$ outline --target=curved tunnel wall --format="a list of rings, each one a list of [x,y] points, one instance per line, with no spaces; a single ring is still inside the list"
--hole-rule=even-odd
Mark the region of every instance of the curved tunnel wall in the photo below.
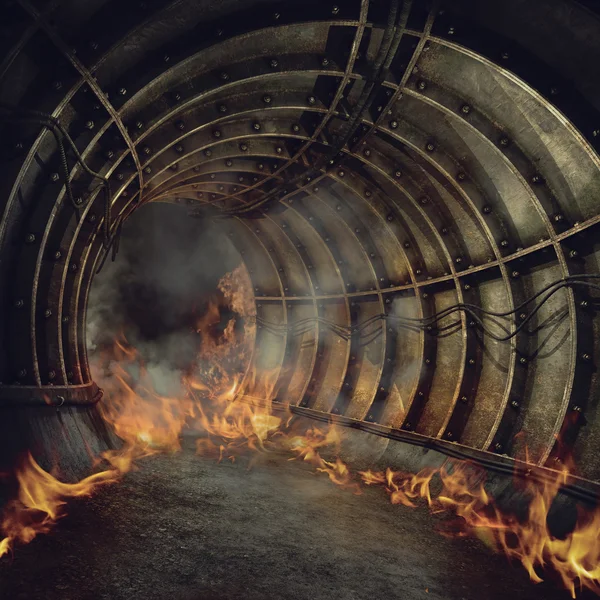
[[[290,327],[302,319],[318,317],[352,328],[382,313],[422,319],[459,302],[509,312],[556,279],[599,271],[598,225],[600,209],[600,97],[593,65],[600,64],[600,19],[582,4],[548,0],[536,3],[536,21],[522,2],[454,3],[403,2],[406,21],[398,52],[356,134],[334,162],[309,181],[281,187],[325,156],[342,133],[369,77],[385,28],[390,3],[361,0],[336,4],[309,2],[141,2],[126,11],[118,2],[35,2],[20,0],[7,7],[0,68],[2,102],[51,114],[66,127],[88,165],[110,179],[113,196],[110,221],[113,232],[144,202],[171,202],[224,230],[243,255],[253,281],[259,317]],[[399,328],[393,318],[378,321],[368,335],[343,340],[321,324],[298,336],[264,327],[258,330],[255,360],[262,368],[278,369],[277,398],[303,409],[344,416],[493,453],[521,457],[527,444],[532,462],[553,466],[572,448],[584,477],[600,480],[598,451],[597,319],[588,289],[562,288],[528,324],[535,333],[517,335],[511,344],[482,337],[476,323],[462,313],[452,333]],[[1,180],[0,273],[2,325],[0,332],[0,398],[17,405],[44,396],[66,398],[68,404],[93,402],[98,393],[90,377],[85,348],[85,309],[92,278],[104,256],[103,228],[108,219],[100,186],[81,167],[71,165],[74,206],[66,197],[58,148],[52,133],[29,121],[4,126],[5,154]],[[261,198],[265,192],[278,195],[259,209],[216,223],[205,212],[232,209]],[[518,309],[507,326],[513,333],[528,312]]]

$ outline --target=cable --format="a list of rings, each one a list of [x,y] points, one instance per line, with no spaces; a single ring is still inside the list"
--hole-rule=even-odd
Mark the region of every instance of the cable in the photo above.
[[[55,137],[59,150],[65,183],[65,187],[68,198],[76,210],[80,208],[74,198],[70,181],[70,174],[64,142],[66,140],[74,154],[78,163],[89,175],[102,181],[105,191],[104,240],[104,247],[108,250],[110,243],[112,197],[109,179],[103,176],[89,168],[78,150],[74,141],[59,120],[51,115],[35,110],[12,106],[0,101],[0,108],[12,113],[13,117],[19,120],[39,123],[50,130]]]
[[[592,274],[583,274],[576,276],[570,276],[552,283],[548,285],[514,309],[504,312],[489,311],[477,305],[460,303],[447,308],[429,317],[419,318],[404,317],[390,314],[380,314],[372,316],[358,325],[348,326],[338,324],[318,316],[301,319],[290,325],[271,323],[258,316],[255,317],[256,323],[274,333],[291,333],[295,335],[301,335],[309,331],[317,324],[323,325],[339,336],[347,340],[356,335],[360,336],[372,325],[382,320],[398,322],[400,327],[429,332],[437,335],[439,331],[444,331],[460,325],[461,321],[456,321],[449,325],[434,331],[432,326],[456,312],[463,312],[469,315],[484,333],[496,341],[503,342],[511,340],[524,330],[527,325],[556,292],[566,287],[581,286],[600,291],[600,286],[582,279],[600,279],[600,275]],[[474,311],[478,311],[489,317],[497,317],[506,318],[521,310],[546,292],[546,296],[535,306],[515,329],[509,333],[500,323],[493,322],[508,335],[500,336],[489,330],[484,323],[482,318]],[[536,331],[525,330],[530,335]]]

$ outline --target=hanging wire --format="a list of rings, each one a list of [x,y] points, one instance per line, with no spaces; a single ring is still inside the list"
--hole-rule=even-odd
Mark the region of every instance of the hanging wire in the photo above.
[[[70,171],[64,142],[66,141],[75,156],[77,163],[91,176],[101,181],[104,188],[105,199],[104,222],[104,237],[103,244],[107,252],[114,240],[111,236],[111,216],[112,196],[109,179],[88,167],[68,132],[58,119],[48,114],[39,111],[13,106],[0,101],[0,109],[7,111],[8,115],[0,113],[0,118],[5,121],[17,121],[38,123],[51,131],[55,137],[59,151],[67,197],[76,210],[82,208],[77,203],[74,197],[70,180]]]

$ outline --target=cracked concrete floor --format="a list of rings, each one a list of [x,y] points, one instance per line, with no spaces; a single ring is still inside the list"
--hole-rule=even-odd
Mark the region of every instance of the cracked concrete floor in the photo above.
[[[41,536],[28,546],[18,546],[14,555],[0,561],[0,598],[9,600],[234,600],[372,600],[389,599],[428,600],[518,600],[525,599],[566,600],[570,595],[551,582],[533,585],[520,565],[513,566],[475,539],[448,539],[435,531],[440,519],[423,508],[413,509],[391,505],[382,489],[368,489],[358,496],[332,485],[324,474],[315,474],[309,466],[276,454],[265,455],[250,471],[244,461],[217,464],[212,459],[197,457],[189,449],[177,455],[149,458],[121,484],[101,489],[94,497],[70,503],[69,513],[49,535]]]

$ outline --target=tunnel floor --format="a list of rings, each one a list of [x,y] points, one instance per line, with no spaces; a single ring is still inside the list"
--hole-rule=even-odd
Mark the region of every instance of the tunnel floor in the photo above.
[[[421,508],[413,509],[391,505],[382,489],[366,489],[361,496],[336,487],[322,474],[316,474],[309,466],[276,454],[262,455],[249,471],[247,461],[217,463],[212,459],[198,457],[189,449],[176,455],[149,458],[121,484],[99,490],[92,498],[70,503],[68,514],[50,534],[38,537],[28,546],[18,546],[14,555],[3,559],[0,565],[0,597],[4,599],[51,600],[134,599],[157,600],[226,600],[240,598],[256,600],[379,599],[467,600],[568,599],[570,595],[549,581],[534,586],[521,566],[512,566],[477,539],[448,539],[435,531],[441,517]],[[597,598],[584,593],[580,598]]]

